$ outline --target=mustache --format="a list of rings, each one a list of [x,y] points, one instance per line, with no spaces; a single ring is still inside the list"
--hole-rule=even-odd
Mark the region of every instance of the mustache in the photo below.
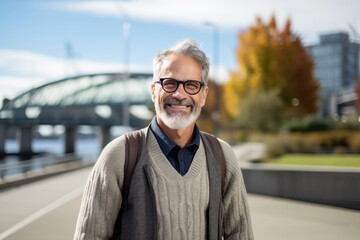
[[[192,101],[188,100],[181,100],[174,98],[168,98],[170,99],[166,99],[164,102],[165,105],[185,105],[191,107],[195,106],[194,105],[194,103]]]

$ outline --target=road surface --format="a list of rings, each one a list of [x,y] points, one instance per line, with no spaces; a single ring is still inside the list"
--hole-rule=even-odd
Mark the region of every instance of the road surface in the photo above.
[[[21,240],[25,239],[38,240],[72,240],[83,189],[91,168],[86,168],[63,174],[43,180],[0,192],[0,240]],[[276,198],[249,194],[249,201],[252,218],[255,239],[260,240],[337,240],[341,239],[360,240],[360,211],[350,210]]]

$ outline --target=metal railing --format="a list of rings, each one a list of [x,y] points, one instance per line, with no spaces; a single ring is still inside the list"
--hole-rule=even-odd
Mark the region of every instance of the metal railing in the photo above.
[[[79,162],[77,163],[81,163],[81,158],[75,154],[64,154],[60,155],[52,155],[36,158],[29,160],[21,161],[13,162],[15,163],[4,164],[0,166],[0,181],[5,181],[6,178],[20,175],[25,176],[32,172],[36,172],[45,173],[49,171],[49,167],[53,167],[57,166],[61,164]]]

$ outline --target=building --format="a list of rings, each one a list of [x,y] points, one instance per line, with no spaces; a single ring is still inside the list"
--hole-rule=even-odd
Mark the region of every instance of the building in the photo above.
[[[348,34],[343,32],[338,33],[326,34],[320,36],[320,42],[319,44],[307,47],[312,58],[315,64],[315,75],[320,83],[320,98],[318,114],[321,117],[325,118],[329,117],[337,119],[344,114],[351,114],[356,112],[355,105],[356,96],[355,91],[355,79],[360,76],[360,59],[359,61],[360,44],[351,41]]]

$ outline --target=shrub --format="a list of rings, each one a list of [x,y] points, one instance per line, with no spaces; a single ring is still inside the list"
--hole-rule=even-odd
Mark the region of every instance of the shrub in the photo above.
[[[257,89],[253,90],[250,90],[247,94],[243,99],[239,107],[240,114],[237,118],[237,122],[239,126],[243,126],[241,127],[247,129],[254,131],[267,132],[272,132],[276,131],[280,128],[282,121],[282,116],[281,112],[283,105],[279,96],[280,93],[278,89],[265,90],[261,89]]]
[[[358,132],[341,130],[336,131],[301,133],[292,133],[273,135],[256,135],[249,140],[253,141],[262,142],[266,145],[264,160],[268,161],[268,160],[279,157],[284,154],[289,153],[360,153],[360,133]]]
[[[351,137],[350,136],[349,146],[350,150],[355,153],[360,153],[360,133],[353,133]]]
[[[295,119],[288,122],[284,124],[284,129],[290,132],[305,132],[324,131],[330,130],[336,128],[336,122],[331,120],[325,119],[318,119],[314,117],[307,117],[307,118],[299,120],[300,119]]]
[[[344,119],[340,121],[337,121],[333,119],[320,119],[313,116],[309,116],[303,119],[293,119],[286,122],[283,126],[283,130],[291,132],[317,132],[321,131],[340,130],[353,130],[360,131],[360,124],[358,120],[359,116],[352,116],[344,117]]]

